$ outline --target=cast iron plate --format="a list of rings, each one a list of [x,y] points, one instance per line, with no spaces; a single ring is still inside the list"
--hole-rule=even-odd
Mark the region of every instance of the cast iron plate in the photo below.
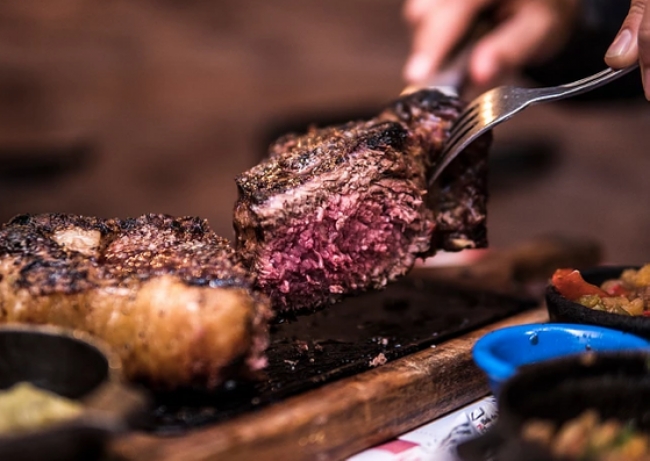
[[[372,292],[349,298],[314,314],[273,326],[271,332],[271,344],[268,350],[269,363],[266,379],[254,384],[228,382],[224,389],[209,393],[193,390],[160,393],[155,396],[156,406],[152,416],[151,431],[167,433],[179,431],[227,419],[348,376],[371,369],[371,361],[381,353],[390,361],[442,342],[538,305],[536,300],[522,299],[481,291],[469,291],[433,282],[425,278],[412,276],[390,285],[386,290]]]

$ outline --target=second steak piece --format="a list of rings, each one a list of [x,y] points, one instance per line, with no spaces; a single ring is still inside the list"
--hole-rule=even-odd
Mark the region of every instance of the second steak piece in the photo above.
[[[453,162],[430,192],[427,186],[428,176],[439,156],[450,126],[462,108],[461,102],[435,91],[425,90],[399,99],[374,119],[314,130],[300,136],[290,135],[280,139],[270,147],[270,158],[237,177],[239,195],[234,218],[238,252],[256,275],[259,287],[270,296],[275,310],[290,311],[309,309],[339,300],[343,295],[380,287],[410,271],[417,257],[432,255],[438,247],[453,250],[486,246],[485,232],[487,139],[482,140]]]
[[[268,342],[267,324],[271,314],[267,299],[251,289],[252,279],[249,272],[241,266],[228,242],[215,234],[204,219],[151,214],[132,219],[109,219],[63,214],[19,215],[0,227],[0,323],[50,324],[87,332],[106,342],[121,358],[124,373],[127,378],[165,389],[188,387],[214,388],[231,379],[256,377],[266,364],[265,350]]]

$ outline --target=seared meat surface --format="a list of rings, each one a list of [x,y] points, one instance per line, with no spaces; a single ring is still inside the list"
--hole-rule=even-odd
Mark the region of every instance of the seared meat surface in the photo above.
[[[487,246],[487,208],[488,190],[487,185],[488,153],[492,140],[491,131],[473,143],[447,167],[434,184],[427,188],[426,194],[427,208],[434,210],[436,227],[432,237],[432,244],[427,256],[434,254],[436,250],[457,251],[467,248],[481,248]],[[430,90],[422,90],[397,100],[380,115],[380,119],[395,120],[405,126],[416,151],[421,150],[427,170],[425,175],[428,181],[429,174],[440,159],[444,142],[448,135],[448,130],[465,105],[460,100],[446,96],[439,92]]]
[[[439,92],[426,90],[401,98],[372,120],[348,123],[344,125],[310,130],[307,134],[285,136],[270,146],[270,158],[237,177],[239,197],[235,210],[234,223],[237,236],[237,249],[246,264],[256,274],[258,287],[270,296],[274,307],[281,311],[305,310],[336,301],[344,295],[383,286],[410,271],[417,257],[432,255],[439,247],[450,251],[486,246],[486,171],[489,136],[480,140],[454,162],[433,187],[428,187],[428,176],[439,156],[450,126],[462,108],[462,103]]]
[[[166,388],[194,385],[213,387],[231,377],[248,375],[266,365],[264,350],[268,341],[267,322],[270,316],[267,298],[251,290],[252,277],[238,262],[229,243],[212,232],[204,220],[192,217],[174,218],[163,215],[148,215],[133,219],[102,219],[70,215],[45,214],[18,216],[0,228],[0,322],[48,323],[87,331],[106,341],[122,358],[125,372],[128,377]]]

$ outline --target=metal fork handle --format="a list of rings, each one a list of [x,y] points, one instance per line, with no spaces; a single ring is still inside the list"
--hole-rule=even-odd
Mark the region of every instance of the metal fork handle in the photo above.
[[[582,79],[569,83],[561,85],[543,88],[535,88],[528,90],[531,97],[530,103],[545,102],[559,100],[585,93],[609,83],[625,75],[638,68],[639,64],[636,63],[628,67],[616,70],[608,68],[598,73]]]
[[[510,118],[527,107],[538,103],[564,99],[590,91],[617,79],[629,73],[638,67],[638,62],[633,65],[622,69],[616,70],[610,68],[593,75],[571,83],[551,87],[539,88],[499,87],[485,93],[474,101],[470,105],[459,117],[452,128],[439,160],[428,181],[430,187],[441,173],[457,155],[459,147],[463,148],[473,139],[479,135]],[[475,111],[480,105],[479,101],[488,96],[497,99],[501,98],[501,107],[495,109],[491,120],[481,122],[482,126],[477,129]],[[473,117],[467,114],[474,113]]]

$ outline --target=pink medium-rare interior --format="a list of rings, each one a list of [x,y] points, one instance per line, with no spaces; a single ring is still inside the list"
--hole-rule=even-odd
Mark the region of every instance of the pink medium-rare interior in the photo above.
[[[293,310],[313,305],[314,294],[320,294],[325,302],[333,295],[361,289],[382,287],[391,279],[403,274],[414,264],[417,254],[428,251],[434,226],[432,213],[425,208],[418,188],[404,180],[381,179],[365,190],[343,195],[335,194],[328,196],[320,206],[313,208],[313,212],[283,223],[280,233],[268,227],[263,232],[273,236],[261,244],[256,262],[259,286],[271,296],[274,305],[280,309]],[[291,292],[290,300],[286,295]]]

